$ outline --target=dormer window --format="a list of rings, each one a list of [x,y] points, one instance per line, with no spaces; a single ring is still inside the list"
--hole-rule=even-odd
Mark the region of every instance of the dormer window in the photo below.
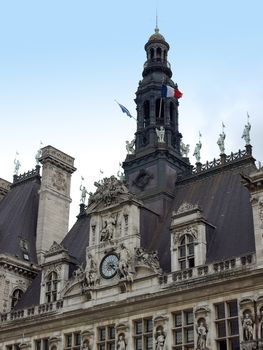
[[[53,302],[57,300],[57,291],[58,277],[56,272],[52,271],[48,276],[46,282],[46,302],[48,303]]]
[[[195,266],[194,247],[194,240],[193,236],[189,234],[185,234],[180,240],[178,248],[179,256],[178,254],[179,265],[181,270],[194,267]]]
[[[20,289],[15,289],[12,295],[11,304],[11,308],[12,310],[21,298],[23,294],[23,291]]]

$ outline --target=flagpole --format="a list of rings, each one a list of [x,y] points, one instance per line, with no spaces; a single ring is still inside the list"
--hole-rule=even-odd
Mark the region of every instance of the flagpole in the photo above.
[[[158,115],[159,121],[161,119],[161,115],[162,103],[163,99],[161,96],[160,102],[159,113],[159,117]]]

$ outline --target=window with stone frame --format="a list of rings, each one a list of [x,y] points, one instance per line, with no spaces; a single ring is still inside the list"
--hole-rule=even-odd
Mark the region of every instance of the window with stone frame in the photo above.
[[[240,350],[239,331],[238,308],[237,300],[231,300],[229,301],[223,302],[215,304],[215,312],[216,318],[215,322],[216,330],[216,350]]]
[[[144,319],[139,319],[134,321],[133,323],[134,327],[134,350],[152,350],[153,348],[153,325],[152,318],[142,318]]]
[[[186,309],[188,310],[177,311],[173,313],[173,327],[172,331],[173,335],[173,345],[172,349],[177,350],[194,350],[194,324],[193,309]]]
[[[64,349],[67,350],[80,350],[81,348],[81,333],[79,332],[73,332],[71,333],[65,334],[64,339]]]
[[[54,271],[53,271],[49,273],[46,279],[46,294],[45,292],[46,298],[46,302],[48,303],[53,302],[57,300],[57,293],[58,277],[57,273]]]
[[[98,327],[97,332],[97,349],[100,350],[115,350],[116,344],[116,338],[115,325],[107,325],[109,326]]]
[[[44,338],[40,339],[36,339],[34,342],[34,350],[49,350],[49,338]]]
[[[5,350],[20,350],[19,344],[9,344],[11,345],[6,345]]]
[[[181,270],[194,267],[195,265],[194,246],[194,238],[193,236],[189,234],[185,234],[180,238],[178,248],[178,259],[179,265]]]
[[[23,291],[21,289],[17,288],[13,291],[11,299],[11,308],[12,310],[21,298],[23,294]]]

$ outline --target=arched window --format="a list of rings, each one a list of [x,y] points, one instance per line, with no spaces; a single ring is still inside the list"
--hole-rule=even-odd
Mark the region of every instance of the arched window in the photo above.
[[[20,289],[15,289],[12,295],[11,304],[11,305],[12,310],[21,298],[23,294],[23,291]]]
[[[192,235],[186,234],[181,238],[179,242],[178,253],[179,267],[180,265],[181,270],[184,269],[191,268],[195,266],[194,251],[194,240]]]
[[[148,126],[150,123],[150,105],[148,100],[146,100],[143,105],[144,121],[144,127]]]
[[[150,50],[150,58],[153,59],[154,57],[154,50],[152,47]]]
[[[57,286],[58,280],[57,273],[53,271],[48,276],[46,280],[46,302],[49,303],[57,300]]]
[[[157,61],[160,61],[161,59],[162,51],[160,47],[158,47],[156,53],[157,57]]]

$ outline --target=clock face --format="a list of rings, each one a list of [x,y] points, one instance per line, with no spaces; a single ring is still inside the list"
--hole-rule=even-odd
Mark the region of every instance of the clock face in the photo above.
[[[100,266],[100,270],[102,277],[108,279],[114,277],[116,274],[117,273],[119,260],[117,255],[115,254],[109,254],[102,259]]]

